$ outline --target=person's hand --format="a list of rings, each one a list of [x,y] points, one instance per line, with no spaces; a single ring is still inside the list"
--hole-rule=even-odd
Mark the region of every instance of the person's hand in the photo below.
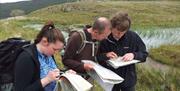
[[[45,86],[53,81],[59,80],[60,73],[59,69],[55,69],[53,70],[48,72],[47,76],[41,79],[42,86],[45,87]]]
[[[116,53],[112,52],[108,52],[107,54],[106,52],[106,56],[111,59],[116,58],[118,57]]]
[[[65,72],[67,72],[68,73],[75,74],[77,73],[73,70],[71,69]]]
[[[58,80],[60,75],[60,70],[59,69],[55,69],[53,70],[48,72],[47,76],[44,78],[46,79],[50,82]]]
[[[129,53],[125,54],[122,58],[123,61],[129,61],[134,59],[134,54],[132,53]]]
[[[93,69],[93,65],[88,63],[84,63],[84,69],[87,71],[89,71]]]

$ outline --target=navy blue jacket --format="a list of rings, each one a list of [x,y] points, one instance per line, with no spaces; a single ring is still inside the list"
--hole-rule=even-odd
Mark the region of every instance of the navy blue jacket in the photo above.
[[[122,56],[126,54],[127,53],[132,53],[136,56],[133,58],[142,61],[140,62],[145,62],[148,55],[147,50],[146,52],[146,47],[142,40],[135,32],[131,31],[127,31],[118,41],[113,38],[112,34],[109,35],[107,39],[103,40],[100,44],[100,45],[97,58],[98,62],[105,67],[110,69],[116,73],[120,76],[125,79],[122,83],[118,84],[121,87],[131,87],[135,85],[137,80],[136,72],[135,68],[135,64],[130,65],[122,67],[120,67],[117,69],[112,68],[111,66],[107,65],[106,60],[110,59],[106,57],[105,53],[113,51],[114,52],[119,56]]]

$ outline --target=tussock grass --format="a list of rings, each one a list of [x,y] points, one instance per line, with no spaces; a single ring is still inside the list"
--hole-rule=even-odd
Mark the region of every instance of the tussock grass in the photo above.
[[[180,77],[179,79],[180,73],[180,71],[176,70],[172,68],[170,71],[166,72],[160,72],[155,70],[157,69],[147,69],[139,65],[138,64],[137,70],[138,76],[138,80],[136,88],[137,88],[137,91],[179,91],[180,87],[179,88],[180,82]]]
[[[32,31],[32,29],[27,28],[23,28],[22,26],[24,23],[16,21],[17,20],[13,20],[9,21],[10,20],[6,21],[2,21],[4,22],[0,21],[0,40],[2,40],[12,37],[20,37],[31,40],[32,39],[34,39],[36,34],[37,34],[38,31]]]
[[[165,45],[161,46],[159,48],[155,48],[150,50],[150,57],[151,57],[155,60],[160,62],[166,64],[173,66],[178,67],[180,68],[180,45]]]

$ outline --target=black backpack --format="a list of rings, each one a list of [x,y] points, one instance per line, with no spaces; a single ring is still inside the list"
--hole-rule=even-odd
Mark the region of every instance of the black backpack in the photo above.
[[[21,38],[10,38],[6,40],[0,42],[0,84],[10,83],[14,81],[14,65],[17,58],[19,54],[23,51],[23,47],[29,45],[30,45],[30,41],[27,41]]]

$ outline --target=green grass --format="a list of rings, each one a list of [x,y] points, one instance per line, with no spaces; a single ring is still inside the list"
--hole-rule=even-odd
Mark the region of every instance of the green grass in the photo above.
[[[31,17],[37,17],[37,20],[42,20],[46,21],[50,19],[58,23],[63,25],[82,24],[88,24],[92,23],[95,18],[101,16],[111,17],[111,15],[117,12],[122,11],[128,12],[132,20],[132,27],[133,29],[140,28],[144,29],[148,28],[157,27],[165,28],[170,27],[176,27],[180,26],[180,2],[176,1],[108,1],[106,2],[78,2],[65,4],[61,5],[57,5],[49,7],[33,12],[28,16]]]
[[[2,40],[6,39],[10,37],[22,37],[26,39],[33,39],[37,33],[39,31],[32,31],[32,29],[27,28],[23,28],[22,25],[22,23],[17,21],[11,20],[13,21],[0,21],[0,40]]]
[[[35,36],[37,32],[34,32],[34,29],[30,28],[24,28],[22,27],[28,24],[44,24],[46,21],[51,20],[58,26],[62,26],[67,27],[74,25],[81,26],[85,24],[92,24],[92,23],[96,17],[103,16],[110,17],[115,13],[119,11],[124,11],[128,12],[132,20],[132,29],[135,30],[142,30],[160,28],[179,27],[180,25],[180,2],[176,1],[108,1],[104,2],[79,2],[69,3],[57,5],[52,6],[35,11],[25,16],[27,18],[23,19],[1,20],[0,23],[0,40],[16,35],[20,35],[28,39],[33,39]]]
[[[155,70],[157,69],[147,69],[139,65],[138,64],[137,70],[138,76],[137,74],[138,79],[136,87],[137,91],[179,91],[180,87],[179,88],[180,84],[180,80],[179,75],[180,77],[180,71],[173,69],[173,68],[167,72],[157,71]]]
[[[151,49],[149,53],[150,53],[150,57],[157,61],[158,61],[162,63],[177,67],[179,67],[180,69],[180,45],[165,45],[161,46],[158,48]]]

